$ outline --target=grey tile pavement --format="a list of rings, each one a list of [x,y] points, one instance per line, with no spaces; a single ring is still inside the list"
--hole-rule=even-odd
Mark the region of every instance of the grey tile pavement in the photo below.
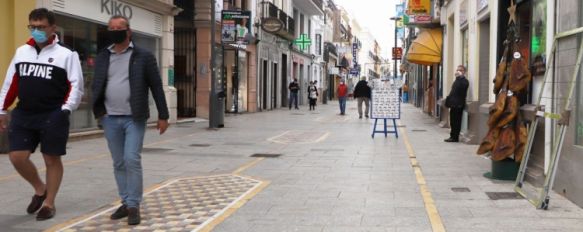
[[[160,136],[153,129],[147,132],[145,145],[154,150],[143,154],[145,186],[151,186],[173,178],[229,173],[253,160],[250,155],[256,153],[282,153],[280,158],[265,159],[241,173],[269,181],[269,185],[218,226],[213,231],[390,231],[431,231],[431,226],[414,172],[411,167],[403,137],[397,139],[391,135],[370,137],[372,120],[358,119],[354,102],[350,100],[348,116],[338,116],[336,102],[318,106],[316,115],[302,108],[300,116],[285,108],[261,113],[236,115],[225,118],[226,128],[218,130],[207,130],[208,123],[186,123],[171,127],[167,134]],[[525,200],[489,200],[484,191],[512,191],[512,182],[492,181],[481,176],[490,169],[490,161],[475,155],[476,146],[461,144],[447,144],[442,142],[449,132],[438,126],[434,119],[405,103],[401,123],[406,131],[436,206],[447,231],[583,231],[583,210],[557,194],[553,194],[549,211],[537,210]],[[0,156],[0,228],[12,231],[39,231],[106,206],[118,199],[109,156],[103,137],[69,143],[69,153],[65,158],[65,177],[57,201],[57,217],[46,222],[36,222],[33,216],[25,215],[24,210],[32,192],[29,186],[19,177],[9,177],[14,171],[5,155]],[[266,140],[290,130],[313,134],[330,133],[321,142],[298,144],[279,144]],[[457,193],[452,191],[452,187],[468,187],[470,192]],[[43,166],[40,156],[36,154],[32,157],[39,167]]]

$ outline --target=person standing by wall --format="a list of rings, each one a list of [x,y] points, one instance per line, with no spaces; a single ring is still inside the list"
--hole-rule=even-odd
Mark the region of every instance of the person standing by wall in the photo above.
[[[452,86],[451,90],[449,94],[446,98],[446,104],[450,109],[450,124],[451,128],[450,137],[444,140],[446,142],[459,142],[459,136],[461,128],[463,110],[466,104],[467,91],[469,86],[469,82],[465,76],[466,69],[463,65],[459,65],[455,74],[456,78]]]
[[[99,53],[96,58],[94,80],[92,84],[93,98],[93,110],[95,118],[100,119],[104,130],[113,161],[114,174],[122,204],[110,217],[114,221],[128,216],[128,225],[138,225],[141,221],[139,208],[143,195],[143,177],[141,159],[141,154],[146,127],[146,122],[149,117],[148,91],[151,91],[157,108],[158,114],[157,128],[160,134],[164,133],[168,127],[169,114],[163,89],[157,62],[153,54],[141,48],[134,45],[131,39],[131,32],[129,20],[123,16],[112,16],[109,21],[107,34],[113,44]]]
[[[22,177],[33,186],[35,193],[27,209],[27,213],[32,214],[38,211],[36,219],[40,221],[52,218],[56,214],[55,199],[63,177],[63,165],[60,157],[66,154],[66,146],[69,135],[69,115],[79,106],[83,93],[83,76],[78,54],[60,44],[56,33],[55,15],[43,7],[29,12],[29,26],[32,38],[24,45],[18,48],[8,70],[0,95],[0,101],[2,105],[0,113],[0,131],[5,131],[7,127],[7,111],[18,96],[19,101],[11,116],[11,121],[8,127],[9,147],[9,158],[15,168]],[[30,157],[40,143],[41,151],[46,167],[46,185],[40,178],[35,165],[31,162]]]
[[[308,92],[309,108],[311,110],[315,110],[318,94],[318,90],[316,86],[314,81],[310,81],[310,84],[308,88]]]
[[[290,111],[292,107],[292,103],[294,104],[295,108],[295,109],[299,109],[298,104],[298,93],[299,89],[300,89],[296,79],[294,78],[292,82],[289,84],[288,89],[290,90],[289,107]]]
[[[364,114],[366,118],[368,118],[369,112],[369,103],[371,95],[371,90],[366,79],[367,78],[363,76],[360,81],[356,84],[353,95],[357,100],[358,108],[359,118],[362,119],[363,112],[362,111],[362,105],[364,101],[364,103],[366,108]]]
[[[348,88],[345,84],[344,80],[341,80],[338,87],[337,88],[337,94],[339,102],[340,114],[341,115],[345,115],[346,103],[348,92]]]

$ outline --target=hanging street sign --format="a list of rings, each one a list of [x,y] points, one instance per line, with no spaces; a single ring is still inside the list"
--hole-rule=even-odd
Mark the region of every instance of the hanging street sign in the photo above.
[[[301,34],[300,37],[294,40],[294,44],[298,45],[299,49],[302,50],[302,51],[308,49],[311,44],[311,39],[306,35],[308,34]]]
[[[284,25],[283,25],[282,21],[277,18],[272,17],[270,18],[266,18],[262,19],[262,21],[261,26],[264,31],[271,33],[276,33],[282,30]]]
[[[392,54],[393,60],[400,60],[402,57],[402,48],[400,47],[393,47],[392,50]]]

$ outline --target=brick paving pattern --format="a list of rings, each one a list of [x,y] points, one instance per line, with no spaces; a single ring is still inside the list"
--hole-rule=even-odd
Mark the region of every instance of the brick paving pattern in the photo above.
[[[214,218],[244,195],[260,185],[261,181],[235,175],[220,175],[216,176],[184,179],[173,181],[147,194],[144,198],[141,211],[142,223],[137,226],[127,226],[127,219],[112,220],[108,217],[118,206],[99,212],[88,219],[72,225],[61,230],[66,232],[89,231],[183,231],[192,231],[201,227]]]

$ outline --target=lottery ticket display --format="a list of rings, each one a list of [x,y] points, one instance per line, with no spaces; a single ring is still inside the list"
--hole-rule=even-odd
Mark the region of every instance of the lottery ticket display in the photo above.
[[[388,81],[374,80],[371,85],[372,93],[372,107],[371,118],[376,119],[400,119],[400,105],[399,92],[398,88],[395,84]]]

